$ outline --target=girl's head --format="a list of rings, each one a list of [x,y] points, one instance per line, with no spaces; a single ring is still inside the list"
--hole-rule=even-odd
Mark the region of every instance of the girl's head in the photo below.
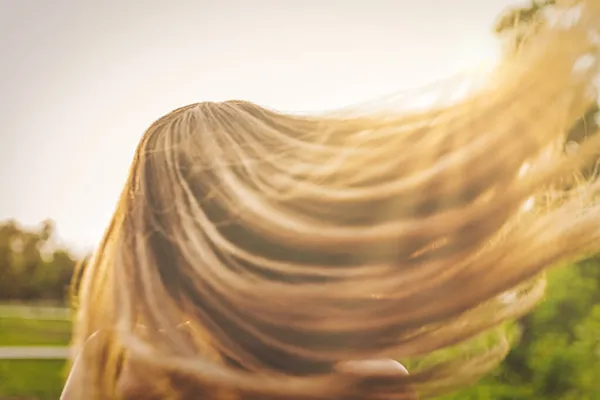
[[[287,115],[247,102],[198,103],[175,110],[152,124],[140,142],[120,201],[104,240],[83,274],[75,342],[79,350],[94,332],[98,345],[86,356],[93,371],[95,393],[106,399],[118,389],[119,376],[134,373],[144,382],[144,391],[155,391],[158,396],[198,394],[217,399],[355,399],[408,398],[413,383],[426,394],[470,380],[494,366],[508,351],[505,323],[529,310],[543,294],[543,269],[593,250],[600,236],[596,223],[600,210],[591,204],[598,185],[586,182],[574,193],[560,190],[561,178],[591,159],[599,139],[592,138],[580,148],[577,159],[567,157],[559,148],[566,132],[593,100],[589,83],[598,69],[597,57],[585,68],[573,69],[584,53],[599,54],[586,29],[598,15],[591,8],[585,23],[541,34],[539,46],[504,64],[483,88],[463,100],[424,112],[400,113],[392,107],[361,107],[315,116]],[[411,375],[338,367],[347,361],[392,358],[407,361]]]

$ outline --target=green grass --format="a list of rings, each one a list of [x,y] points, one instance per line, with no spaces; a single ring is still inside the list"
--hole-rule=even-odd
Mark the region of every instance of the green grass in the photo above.
[[[69,342],[71,333],[71,325],[70,321],[66,321],[22,319],[13,317],[9,318],[4,318],[0,317],[0,346],[67,346]]]
[[[55,400],[59,398],[64,380],[65,374],[65,365],[66,361],[56,360],[0,360],[0,400]]]
[[[0,400],[54,400],[59,398],[65,376],[66,360],[0,360]],[[67,346],[70,340],[71,328],[71,322],[67,320],[50,320],[20,319],[10,314],[9,318],[0,318],[0,346]]]

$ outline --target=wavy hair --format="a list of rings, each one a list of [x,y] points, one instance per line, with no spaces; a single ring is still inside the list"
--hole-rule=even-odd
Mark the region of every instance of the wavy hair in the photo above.
[[[544,270],[598,251],[600,236],[599,182],[592,178],[564,188],[563,180],[598,158],[600,135],[589,136],[574,155],[561,151],[566,133],[597,98],[593,85],[600,69],[600,6],[595,0],[582,3],[579,17],[567,23],[560,18],[536,35],[536,45],[505,59],[485,81],[463,98],[415,111],[399,110],[397,97],[317,115],[289,115],[243,101],[207,102],[180,107],[152,124],[139,143],[118,207],[100,246],[84,271],[79,290],[74,349],[80,352],[93,334],[98,345],[85,355],[93,380],[88,389],[89,398],[163,398],[324,400],[329,399],[407,399],[415,387],[426,398],[474,380],[503,360],[513,338],[508,322],[531,310],[544,294]],[[410,376],[338,370],[338,363],[380,357],[399,359],[409,367]],[[132,368],[143,383],[143,394],[119,389],[119,376]]]

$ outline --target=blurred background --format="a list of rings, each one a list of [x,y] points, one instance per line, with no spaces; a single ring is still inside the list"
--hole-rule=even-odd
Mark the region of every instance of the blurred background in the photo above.
[[[0,138],[0,400],[57,399],[64,379],[71,326],[68,291],[75,263],[86,258],[100,239],[114,207],[136,145],[145,128],[156,118],[181,105],[204,100],[246,99],[284,111],[299,112],[336,108],[450,77],[464,70],[491,67],[502,53],[530,41],[542,11],[553,1],[519,2],[512,0],[373,0],[366,2],[339,0],[189,0],[107,0],[0,0],[0,115],[2,123]],[[490,399],[527,399],[600,400],[600,256],[550,273],[547,300],[532,314],[518,322],[521,333],[519,344],[500,368],[477,384],[445,399],[485,400]],[[594,107],[574,126],[567,142],[569,148],[598,129],[598,106]]]

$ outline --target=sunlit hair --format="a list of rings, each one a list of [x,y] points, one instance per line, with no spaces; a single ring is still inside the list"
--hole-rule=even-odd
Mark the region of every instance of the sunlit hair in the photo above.
[[[424,111],[402,111],[397,97],[313,116],[283,114],[245,101],[194,104],[175,110],[152,124],[141,140],[116,211],[100,247],[82,274],[74,345],[77,352],[94,333],[100,346],[86,356],[96,378],[89,397],[113,398],[124,365],[134,365],[147,393],[129,397],[228,399],[403,399],[413,384],[424,398],[472,381],[502,361],[513,340],[508,322],[531,310],[544,294],[543,270],[597,251],[600,240],[600,208],[595,202],[599,183],[592,179],[563,191],[562,180],[598,157],[599,135],[589,137],[573,156],[562,151],[565,134],[596,99],[592,83],[600,70],[598,32],[588,28],[600,26],[599,2],[589,1],[577,21],[537,31],[536,45],[507,59],[475,90],[459,100],[442,102]],[[343,361],[383,358],[399,359],[409,367],[410,377],[340,371],[333,367]]]

